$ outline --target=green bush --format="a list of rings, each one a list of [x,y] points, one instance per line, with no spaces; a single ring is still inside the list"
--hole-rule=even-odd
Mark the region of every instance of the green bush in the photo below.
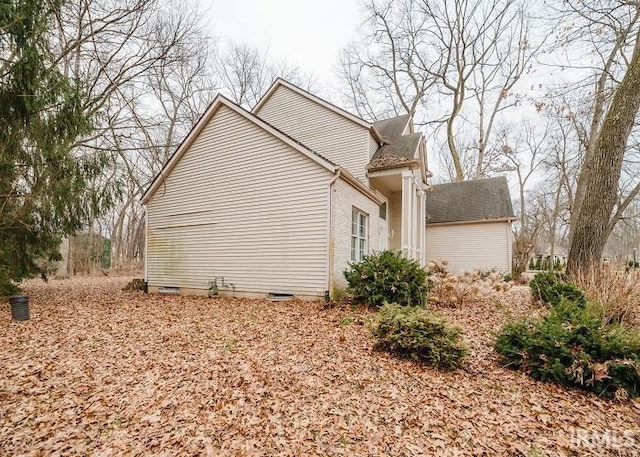
[[[605,396],[612,396],[621,387],[631,397],[639,396],[640,389],[640,333],[635,329],[631,329],[620,326],[603,326],[602,316],[590,307],[569,301],[565,298],[550,311],[549,315],[537,321],[524,320],[510,323],[503,327],[495,343],[495,348],[507,366],[517,369],[523,369],[536,379],[544,381],[553,381],[566,385],[575,386],[594,391]]]
[[[550,288],[547,293],[547,302],[553,306],[557,306],[563,298],[580,306],[584,307],[586,304],[586,297],[584,292],[574,284],[570,283],[558,283]]]
[[[563,297],[582,306],[586,305],[586,297],[583,291],[574,284],[566,282],[563,274],[551,272],[542,272],[536,274],[530,283],[530,287],[534,300],[543,302],[552,306],[557,306]]]
[[[9,297],[13,295],[16,295],[20,293],[21,289],[12,282],[3,278],[0,278],[0,298]]]
[[[361,262],[353,264],[343,273],[348,283],[347,292],[353,296],[354,304],[365,303],[378,308],[385,303],[397,303],[403,305],[413,306],[422,305],[425,301],[427,291],[426,276],[426,270],[420,266],[418,262],[407,258],[401,254],[388,250],[377,254],[366,256]]]
[[[405,357],[409,357],[419,362],[425,362],[441,368],[454,368],[460,366],[469,351],[461,339],[461,330],[456,327],[451,327],[441,318],[420,308],[404,307],[397,304],[386,304],[381,308],[369,324],[373,336],[377,339],[379,348]]]
[[[559,274],[550,272],[541,272],[535,274],[529,285],[534,298],[536,300],[547,302],[546,298],[549,289],[554,286],[563,281]]]

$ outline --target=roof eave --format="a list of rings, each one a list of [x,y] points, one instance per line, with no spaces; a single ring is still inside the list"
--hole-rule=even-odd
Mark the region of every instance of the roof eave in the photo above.
[[[375,167],[368,166],[366,171],[371,172],[380,171],[393,169],[400,168],[407,168],[414,169],[420,167],[420,162],[417,160],[408,160],[410,161],[401,162],[396,164],[392,164],[380,166],[373,166]]]
[[[384,202],[373,190],[368,187],[342,167],[337,167],[340,173],[340,177],[348,183],[353,187],[372,200],[378,204],[382,204]]]
[[[376,127],[372,124],[371,123],[370,131],[372,135],[379,145],[382,145],[384,141],[381,135]]]

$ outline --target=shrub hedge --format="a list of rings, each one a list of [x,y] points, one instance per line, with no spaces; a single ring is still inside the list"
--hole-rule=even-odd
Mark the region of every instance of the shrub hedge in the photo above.
[[[405,307],[398,304],[386,304],[381,308],[369,324],[370,329],[377,342],[379,348],[393,353],[442,368],[454,368],[460,366],[469,351],[461,339],[461,329],[454,327],[448,326],[443,319],[420,308]]]
[[[563,274],[551,272],[542,272],[536,274],[529,284],[534,300],[539,301],[552,306],[558,305],[563,298],[573,302],[582,306],[586,305],[586,297],[583,291],[574,284],[566,281]]]
[[[579,301],[572,301],[563,297],[547,316],[538,320],[523,320],[510,323],[503,327],[495,343],[495,348],[507,366],[526,370],[533,378],[544,381],[554,381],[565,385],[576,386],[607,396],[619,395],[618,389],[623,389],[629,397],[637,397],[640,392],[640,334],[637,329],[614,325],[606,326],[602,324],[602,316],[591,307]]]
[[[353,296],[353,301],[357,304],[364,303],[374,307],[379,307],[386,303],[396,303],[406,306],[419,306],[426,302],[427,287],[426,280],[427,272],[415,261],[406,257],[400,253],[388,250],[379,253],[367,256],[360,262],[351,264],[349,268],[345,270],[344,275],[348,283],[347,292]]]

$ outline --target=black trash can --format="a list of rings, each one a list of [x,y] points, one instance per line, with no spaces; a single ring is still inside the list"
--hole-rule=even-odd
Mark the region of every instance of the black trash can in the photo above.
[[[29,297],[25,295],[21,295],[17,296],[10,296],[9,301],[11,308],[12,319],[16,321],[24,321],[29,319]]]

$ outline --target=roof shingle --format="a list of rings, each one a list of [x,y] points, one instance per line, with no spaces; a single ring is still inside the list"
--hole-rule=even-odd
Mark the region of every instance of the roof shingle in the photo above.
[[[373,125],[380,134],[383,140],[390,141],[396,137],[401,137],[411,119],[409,114],[403,115],[375,122]]]
[[[420,133],[415,133],[394,138],[393,141],[378,148],[372,157],[367,169],[372,169],[404,164],[418,159],[415,154],[422,137]]]
[[[435,185],[426,193],[426,200],[427,224],[454,222],[506,219],[515,219],[507,181],[505,176]]]

